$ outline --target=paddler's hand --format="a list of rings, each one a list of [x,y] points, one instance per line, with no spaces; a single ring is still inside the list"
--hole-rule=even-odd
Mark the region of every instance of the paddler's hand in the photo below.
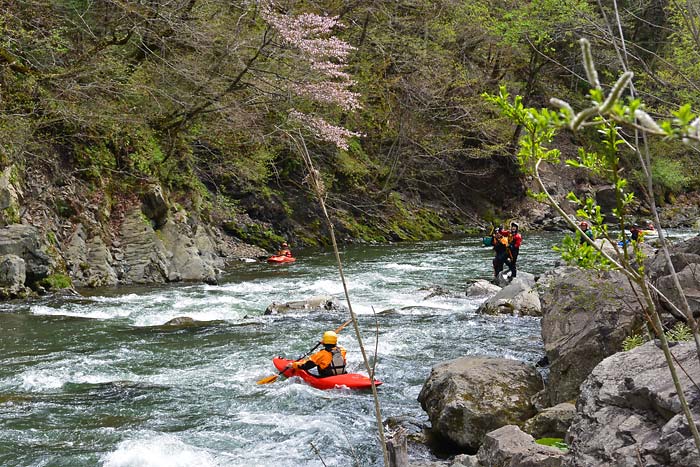
[[[291,369],[298,370],[303,364],[303,362],[299,361],[296,361],[291,363],[286,367]]]

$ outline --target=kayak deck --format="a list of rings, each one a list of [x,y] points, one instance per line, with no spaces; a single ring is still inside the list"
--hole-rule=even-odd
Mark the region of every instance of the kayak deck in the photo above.
[[[371,382],[370,378],[364,375],[355,373],[349,373],[341,375],[331,376],[321,378],[313,375],[305,370],[293,369],[287,369],[282,374],[286,377],[298,376],[311,386],[322,390],[345,386],[351,389],[366,389],[371,388]],[[275,357],[272,362],[279,372],[284,370],[288,364],[294,361],[280,357]],[[375,386],[381,385],[382,381],[374,380]]]

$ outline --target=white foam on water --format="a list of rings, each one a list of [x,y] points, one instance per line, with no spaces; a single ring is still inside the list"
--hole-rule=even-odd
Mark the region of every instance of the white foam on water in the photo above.
[[[113,308],[97,308],[81,305],[76,305],[67,305],[61,308],[57,308],[41,305],[35,305],[30,307],[30,313],[37,315],[60,316],[66,316],[87,318],[104,320],[109,319],[128,317],[132,312],[132,310],[125,308],[111,309]]]
[[[388,263],[381,265],[381,268],[405,272],[410,271],[422,271],[426,270],[433,269],[433,265],[424,266],[422,265],[419,266],[411,264],[401,263]]]
[[[103,456],[103,467],[216,467],[220,465],[207,450],[192,446],[173,436],[167,435],[153,435],[142,439],[135,439],[123,441],[118,445],[116,450]]]
[[[104,359],[81,355],[76,357],[67,358],[57,362],[51,362],[40,367],[34,367],[21,373],[14,378],[14,384],[27,391],[38,392],[50,391],[58,389],[69,383],[82,384],[98,384],[124,380],[139,381],[140,377],[130,372],[113,367],[114,357],[105,357]],[[136,357],[132,352],[131,357]]]

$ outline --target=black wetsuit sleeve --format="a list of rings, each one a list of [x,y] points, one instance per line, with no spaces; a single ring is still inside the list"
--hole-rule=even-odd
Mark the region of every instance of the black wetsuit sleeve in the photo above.
[[[302,365],[299,368],[304,370],[307,371],[317,366],[313,361],[309,360]]]

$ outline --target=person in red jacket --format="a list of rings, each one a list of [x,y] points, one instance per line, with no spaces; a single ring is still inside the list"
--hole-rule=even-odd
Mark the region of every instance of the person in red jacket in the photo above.
[[[511,273],[511,280],[516,277],[517,271],[517,267],[516,265],[520,247],[522,242],[522,237],[519,231],[519,225],[515,222],[511,222],[510,231],[508,237],[508,255],[505,262]]]

